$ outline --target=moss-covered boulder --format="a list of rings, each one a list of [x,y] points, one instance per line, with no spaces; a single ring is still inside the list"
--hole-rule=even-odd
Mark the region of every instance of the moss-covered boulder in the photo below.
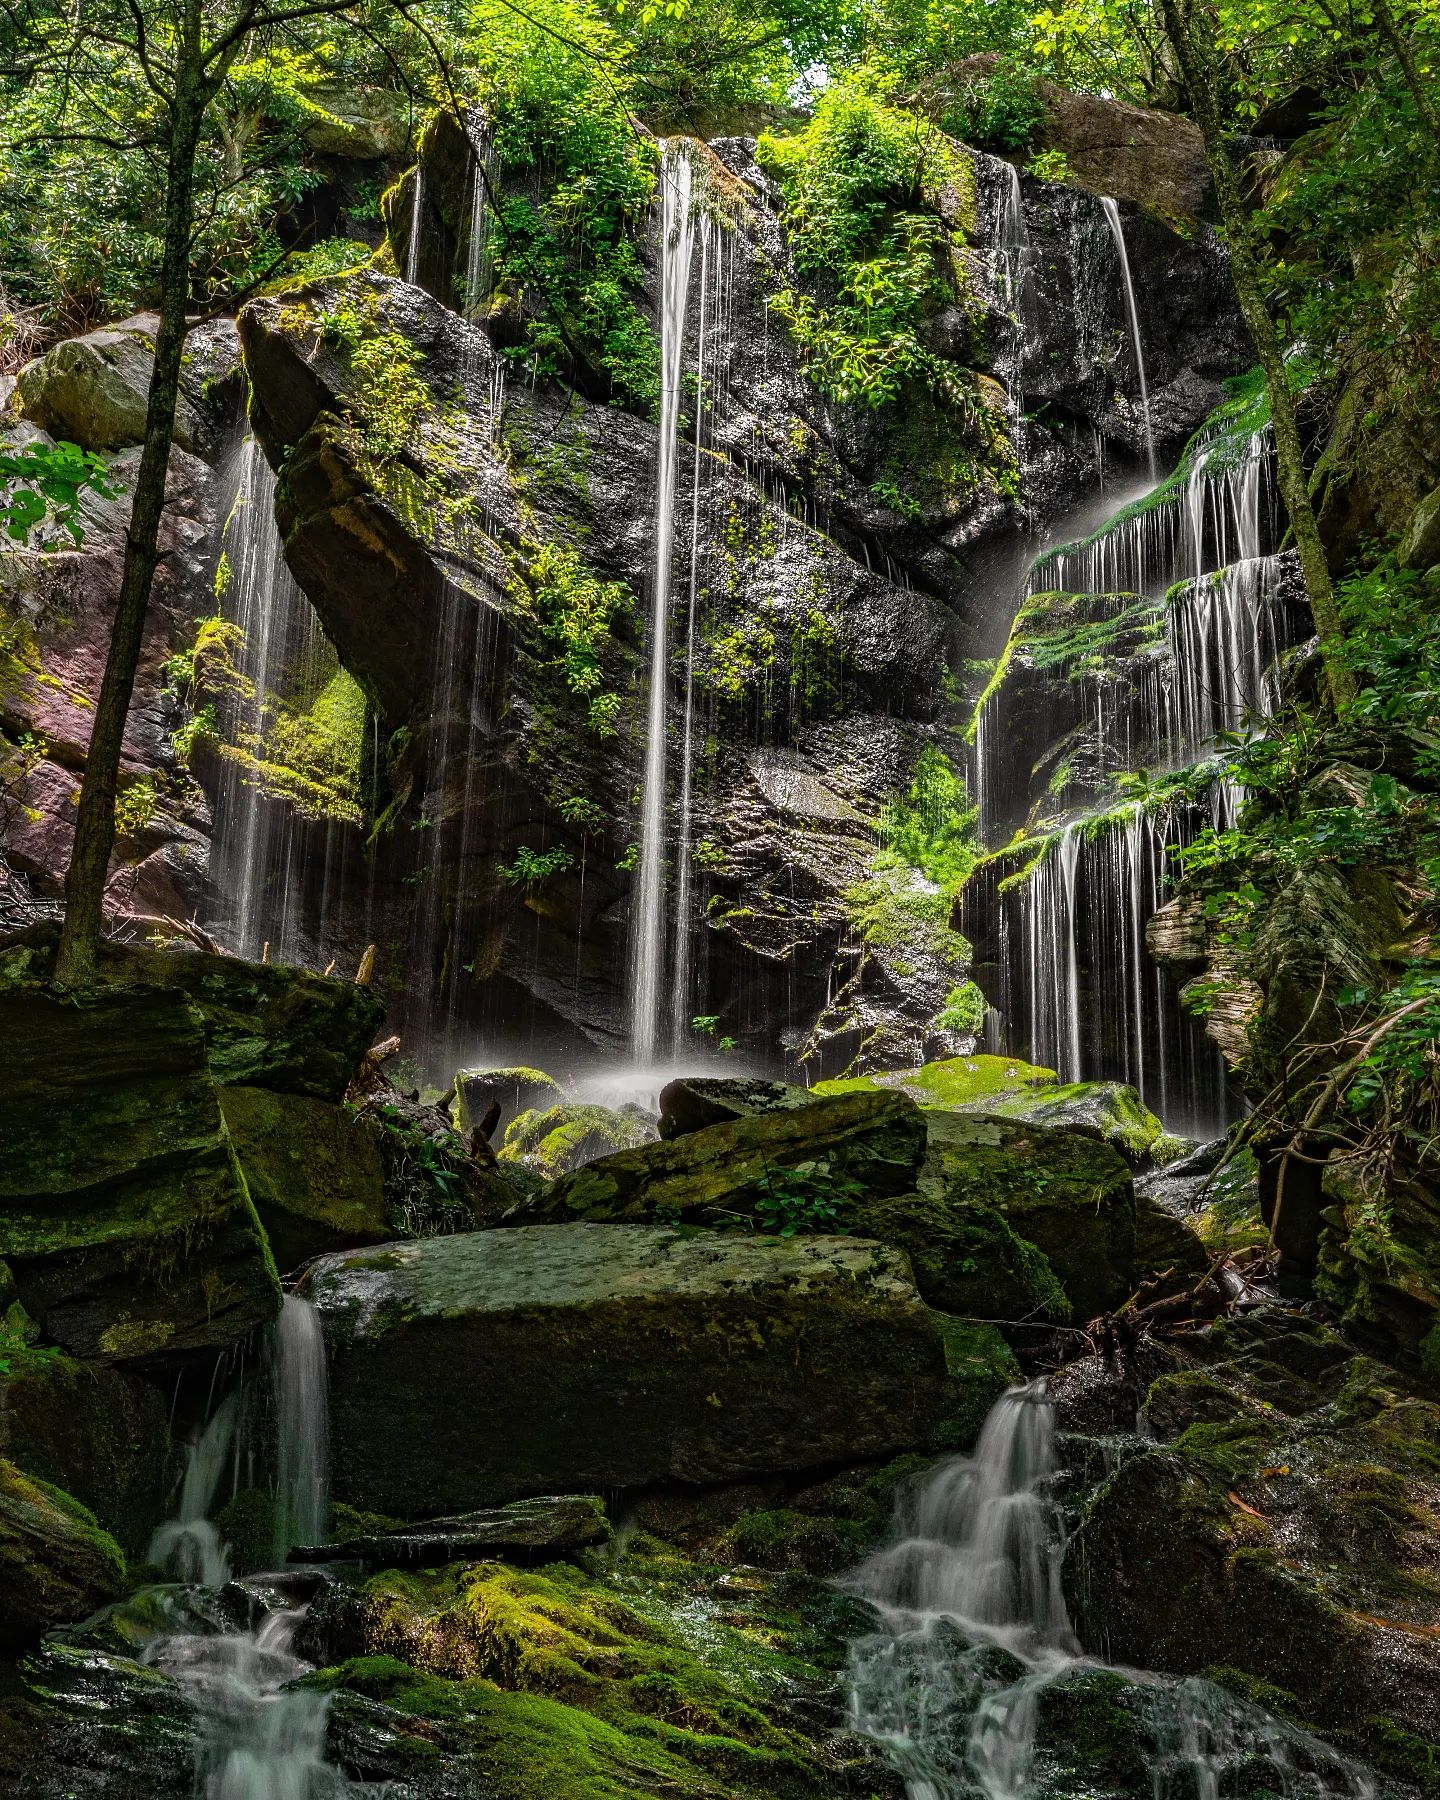
[[[1078,1317],[1089,1318],[1126,1299],[1136,1282],[1136,1203],[1130,1169],[1122,1157],[1107,1145],[1084,1137],[985,1114],[937,1112],[927,1115],[929,1152],[923,1188],[959,1212],[977,1208],[999,1216],[1014,1234],[1039,1247]]]
[[[28,985],[0,993],[0,1250],[11,1266],[22,1302],[50,1339],[79,1355],[118,1363],[221,1346],[273,1317],[281,1299],[273,1260],[237,1165],[210,1075],[200,1012],[175,988],[102,988],[63,1002]]]
[[[155,365],[153,330],[139,320],[62,340],[22,370],[15,385],[19,412],[55,437],[100,453],[139,443],[144,437],[149,388]],[[187,398],[182,396],[176,419],[175,441],[186,449],[192,446],[199,424]]]
[[[750,1567],[738,1573],[728,1555],[690,1557],[642,1533],[619,1562],[597,1556],[585,1568],[562,1564],[522,1570],[497,1562],[425,1572],[383,1571],[354,1586],[333,1588],[316,1604],[311,1621],[334,1661],[307,1681],[331,1694],[330,1742],[353,1775],[428,1796],[481,1792],[492,1800],[718,1800],[900,1800],[905,1788],[877,1745],[846,1730],[842,1677],[848,1639],[865,1626],[865,1609],[817,1580]]]
[[[1144,1104],[1135,1088],[1122,1083],[1101,1081],[1061,1084],[1053,1071],[1009,1057],[979,1054],[939,1059],[914,1069],[819,1083],[813,1094],[894,1089],[907,1093],[923,1107],[950,1111],[990,1113],[1072,1132],[1108,1143],[1133,1163],[1164,1162],[1183,1151],[1183,1144],[1167,1135],[1160,1120]],[[807,1099],[804,1089],[787,1091]]]
[[[546,1110],[564,1101],[564,1091],[560,1083],[542,1070],[522,1066],[465,1068],[457,1071],[455,1078],[455,1120],[458,1129],[468,1137],[481,1123],[492,1103],[499,1105],[502,1118],[511,1118],[532,1110]]]
[[[154,1528],[166,1514],[175,1470],[171,1454],[168,1399],[159,1388],[140,1377],[45,1349],[7,1341],[0,1356],[0,1455],[70,1494],[87,1506],[130,1556],[142,1554]]]
[[[520,1113],[506,1128],[498,1159],[502,1166],[521,1168],[548,1182],[569,1173],[603,1156],[637,1148],[656,1139],[654,1120],[637,1106],[613,1108],[588,1103],[572,1102]]]
[[[143,944],[106,942],[101,949],[96,987],[124,990],[139,986],[175,991],[194,1005],[202,1022],[206,1059],[215,1082],[228,1085],[255,1085],[334,1100],[342,1098],[366,1049],[370,1046],[385,1015],[385,1001],[375,990],[289,966],[257,963],[185,949],[159,950]],[[42,988],[51,976],[59,928],[43,924],[0,943],[0,995]]]
[[[921,1303],[902,1257],[876,1244],[852,1238],[774,1240],[627,1226],[586,1225],[483,1232],[325,1258],[314,1267],[309,1290],[322,1316],[331,1359],[331,1427],[335,1493],[344,1501],[412,1520],[557,1490],[634,1488],[669,1479],[695,1484],[882,1456],[923,1444],[953,1405],[940,1320]]]
[[[341,1104],[259,1087],[235,1086],[220,1089],[220,1105],[252,1200],[281,1269],[291,1269],[318,1253],[380,1242],[393,1234],[388,1215],[380,1150],[374,1125]]]
[[[914,1102],[902,1094],[856,1092],[825,1097],[813,1104],[742,1117],[600,1159],[553,1183],[524,1208],[527,1219],[647,1220],[657,1216],[706,1222],[750,1216],[767,1195],[777,1195],[784,1184],[782,1172],[803,1170],[802,1180],[874,1194],[894,1194],[913,1188],[924,1153],[925,1122]]]
[[[91,1513],[68,1494],[18,1469],[12,1462],[0,1459],[0,1649],[14,1650],[36,1640],[48,1628],[64,1621],[80,1619],[123,1592],[126,1561],[116,1542],[100,1529]]]
[[[1092,1494],[1064,1567],[1072,1608],[1085,1642],[1102,1643],[1114,1661],[1186,1675],[1221,1670],[1272,1693],[1266,1701],[1361,1754],[1391,1767],[1400,1737],[1416,1748],[1411,1767],[1440,1756],[1440,1640],[1437,1636],[1437,1572],[1440,1568],[1440,1410],[1311,1319],[1278,1313],[1223,1323],[1188,1343],[1185,1362],[1150,1384],[1144,1412],[1158,1443],[1124,1459]]]
[[[1322,1174],[1322,1197],[1329,1202],[1321,1216],[1315,1291],[1361,1339],[1408,1358],[1419,1358],[1432,1374],[1440,1374],[1440,1194],[1428,1176],[1402,1162],[1382,1185],[1349,1158],[1331,1157]]]

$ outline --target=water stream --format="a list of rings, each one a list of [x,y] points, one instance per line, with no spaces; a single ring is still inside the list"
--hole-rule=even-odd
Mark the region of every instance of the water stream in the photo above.
[[[191,1704],[196,1722],[195,1793],[197,1800],[337,1800],[358,1790],[324,1755],[329,1695],[288,1686],[311,1667],[296,1653],[295,1640],[306,1613],[307,1579],[280,1574],[231,1583],[230,1556],[212,1520],[237,1438],[244,1396],[237,1388],[221,1402],[189,1450],[177,1519],[158,1530],[149,1555],[182,1581],[211,1592],[207,1605],[173,1604],[178,1629],[149,1643],[143,1660],[178,1682]],[[270,1356],[272,1406],[277,1430],[276,1515],[278,1560],[299,1541],[323,1537],[328,1495],[326,1363],[318,1316],[308,1302],[291,1294],[285,1300]],[[242,1603],[249,1616],[244,1628],[216,1630],[213,1621],[227,1609],[214,1603],[221,1590],[230,1610]]]
[[[1115,247],[1122,275],[1131,343],[1140,393],[1140,403],[1149,474],[1152,483],[1156,480],[1157,469],[1151,413],[1142,338],[1123,226],[1117,202],[1109,196],[1101,196],[1101,204]]]
[[[1065,1767],[1059,1733],[1053,1748],[1044,1729],[1047,1692],[1108,1668],[1082,1653],[1069,1616],[1061,1578],[1064,1536],[1054,1491],[1058,1470],[1054,1406],[1041,1379],[1003,1395],[989,1414],[972,1455],[938,1463],[899,1502],[891,1540],[842,1582],[876,1609],[876,1629],[852,1646],[849,1674],[853,1726],[884,1744],[914,1800],[1063,1800],[1088,1790],[1082,1775]],[[1218,1800],[1218,1796],[1302,1795],[1317,1800],[1365,1800],[1375,1792],[1368,1775],[1313,1738],[1209,1682],[1120,1669],[1131,1685],[1122,1702],[1151,1769],[1155,1800]]]
[[[655,551],[649,634],[648,683],[638,866],[633,901],[630,1014],[632,1059],[641,1067],[652,1065],[660,1048],[665,948],[667,729],[669,688],[670,614],[685,328],[695,236],[692,214],[693,167],[688,144],[682,141],[663,146],[661,169],[662,209],[661,393],[656,486]]]

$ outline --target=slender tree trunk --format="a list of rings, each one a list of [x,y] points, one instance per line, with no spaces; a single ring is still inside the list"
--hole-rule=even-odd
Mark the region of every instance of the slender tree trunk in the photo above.
[[[158,551],[185,338],[194,196],[194,166],[207,99],[202,69],[201,0],[186,0],[169,135],[159,324],[143,444],[128,527],[120,593],[86,761],[66,889],[66,912],[54,980],[68,986],[83,986],[93,977],[102,932],[104,894],[115,834],[115,810],[124,730],[137,669]]]
[[[1216,74],[1211,54],[1192,31],[1185,0],[1160,0],[1162,18],[1204,141],[1227,241],[1236,294],[1266,380],[1276,446],[1279,485],[1298,551],[1318,635],[1327,688],[1337,710],[1356,693],[1355,677],[1344,656],[1344,632],[1312,501],[1293,397],[1289,386],[1282,344],[1264,298],[1258,237],[1230,157],[1221,113]]]
[[[1436,146],[1440,149],[1440,113],[1417,63],[1409,41],[1398,25],[1387,0],[1372,0],[1372,8],[1377,25],[1399,62],[1421,120]]]

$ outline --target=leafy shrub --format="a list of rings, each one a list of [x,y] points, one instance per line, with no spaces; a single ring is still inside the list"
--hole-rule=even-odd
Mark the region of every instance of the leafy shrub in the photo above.
[[[991,151],[1012,152],[1022,151],[1032,143],[1044,119],[1045,108],[1040,97],[1035,72],[1002,59],[990,73],[977,76],[957,95],[941,121],[946,132]]]

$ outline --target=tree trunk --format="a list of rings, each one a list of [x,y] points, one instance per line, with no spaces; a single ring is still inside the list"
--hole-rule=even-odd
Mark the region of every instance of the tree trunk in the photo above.
[[[1266,380],[1276,446],[1279,485],[1296,543],[1317,630],[1327,687],[1337,710],[1355,696],[1356,682],[1345,656],[1344,632],[1310,492],[1293,397],[1290,390],[1282,345],[1264,297],[1260,271],[1261,254],[1254,225],[1229,154],[1221,114],[1215,69],[1208,52],[1192,33],[1183,0],[1160,0],[1165,27],[1203,138],[1227,240],[1236,294]]]
[[[124,733],[156,564],[185,342],[194,197],[194,165],[208,95],[203,76],[200,0],[186,0],[168,145],[160,314],[144,438],[128,528],[120,593],[86,761],[72,853],[66,880],[66,912],[54,980],[68,986],[84,986],[93,976],[103,929],[104,894],[115,834],[115,809]]]
[[[1440,114],[1417,64],[1409,42],[1396,21],[1387,0],[1373,0],[1374,15],[1380,31],[1397,58],[1421,120],[1436,146],[1440,148]]]

